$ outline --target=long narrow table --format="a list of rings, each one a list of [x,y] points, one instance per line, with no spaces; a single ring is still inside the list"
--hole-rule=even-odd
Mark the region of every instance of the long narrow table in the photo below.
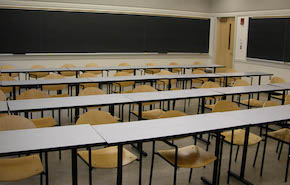
[[[118,167],[117,184],[120,185],[122,184],[122,156],[121,152],[124,144],[134,143],[138,143],[142,144],[143,142],[187,136],[214,131],[217,133],[217,136],[215,152],[217,159],[214,163],[214,169],[212,182],[203,177],[202,180],[207,183],[215,185],[219,184],[220,169],[221,161],[221,149],[220,130],[243,127],[248,124],[247,123],[233,119],[229,117],[224,117],[217,114],[202,114],[204,115],[187,116],[175,118],[171,118],[154,120],[146,121],[132,122],[117,124],[98,125],[93,127],[107,142],[109,144],[118,145],[119,154],[118,157]],[[139,177],[141,180],[142,173],[141,169],[142,165],[142,161],[140,161]]]
[[[0,156],[8,156],[22,154],[28,154],[54,151],[59,150],[71,150],[72,164],[72,185],[78,185],[77,170],[77,149],[92,146],[98,146],[106,144],[105,140],[98,134],[94,130],[90,125],[78,125],[74,126],[53,127],[47,128],[40,128],[20,130],[6,131],[0,131]],[[46,162],[45,168],[46,174],[48,171],[48,167]],[[47,161],[47,154],[46,157],[46,161]]]
[[[0,101],[0,113],[7,113],[8,111],[8,105],[6,101]]]
[[[290,90],[290,83],[271,83],[273,84],[268,84],[270,85],[278,87],[285,88],[286,90]]]
[[[59,73],[65,71],[72,71],[76,72],[76,77],[78,72],[91,71],[110,71],[129,70],[134,70],[136,73],[136,70],[155,69],[174,69],[178,68],[185,69],[189,69],[208,68],[213,68],[215,73],[216,68],[220,68],[224,67],[223,65],[211,64],[209,65],[180,65],[176,66],[172,65],[150,66],[118,66],[98,67],[78,67],[58,68],[52,68],[32,69],[1,69],[0,72],[3,73],[25,73],[25,74],[33,72],[55,72]]]

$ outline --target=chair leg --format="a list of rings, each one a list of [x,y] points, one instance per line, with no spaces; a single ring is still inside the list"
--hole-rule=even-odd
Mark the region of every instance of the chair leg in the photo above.
[[[206,149],[207,152],[209,148],[210,138],[211,134],[209,132],[208,135],[208,139]]]
[[[235,163],[237,160],[240,146],[238,144],[237,149],[235,159]]]
[[[276,151],[276,153],[278,153],[280,144],[280,141],[278,141]]]
[[[189,177],[189,181],[187,182],[191,182],[192,174],[193,169],[191,167]]]
[[[260,141],[257,145],[257,147],[254,159],[253,166],[254,168],[256,163],[257,158],[260,145]]]
[[[278,160],[280,160],[281,155],[283,147],[284,142],[283,144],[282,142],[281,147],[279,153]]]
[[[153,184],[152,183],[153,169],[154,165],[155,151],[155,141],[153,141],[152,146],[152,155],[151,168],[150,172],[149,185]]]
[[[176,148],[175,151],[175,156],[174,171],[174,180],[173,185],[176,185],[177,179],[177,164],[178,160],[177,162],[178,158],[178,148]]]
[[[46,183],[44,184],[49,185],[49,179],[48,175],[49,177],[48,168],[48,154],[49,153],[45,152],[45,172],[46,176],[45,174],[46,178],[45,181],[46,179]]]
[[[289,165],[290,155],[290,145],[287,147],[289,148],[288,151],[288,156],[286,169],[285,182],[287,182],[288,176]]]

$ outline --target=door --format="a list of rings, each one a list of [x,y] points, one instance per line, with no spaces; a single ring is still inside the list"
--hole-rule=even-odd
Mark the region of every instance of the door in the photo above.
[[[227,69],[228,68],[232,68],[233,55],[235,26],[235,18],[218,18],[218,31],[217,35],[216,54],[216,64],[225,65]]]

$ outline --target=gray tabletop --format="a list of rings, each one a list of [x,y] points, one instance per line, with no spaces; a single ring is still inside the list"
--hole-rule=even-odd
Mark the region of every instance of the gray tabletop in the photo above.
[[[36,72],[57,72],[68,71],[72,71],[68,68],[43,68],[39,69],[1,69],[0,72],[3,73],[21,73]]]
[[[96,106],[105,105],[120,104],[124,104],[133,102],[132,100],[120,94],[108,94],[104,95],[100,95],[82,96],[69,97],[59,98],[53,98],[37,99],[21,100],[17,100],[9,101],[8,104],[10,111],[14,112],[21,111],[45,110],[54,109],[58,109],[76,107],[83,107]]]
[[[242,110],[227,112],[219,113],[220,115],[225,116],[231,117],[248,123],[253,125],[258,124],[268,123],[282,121],[290,120],[290,105],[283,105],[281,106],[277,106],[262,108],[250,109]]]
[[[227,129],[246,125],[248,124],[242,121],[236,120],[230,117],[223,117],[218,114],[208,114],[204,114],[200,115],[171,118],[152,120],[134,122],[130,122],[113,124],[97,125],[92,127],[110,144],[122,143],[136,141],[143,141],[161,138],[191,134],[205,132],[222,129]]]
[[[221,96],[224,94],[217,92],[213,91],[209,89],[192,89],[188,90],[184,90],[166,91],[152,92],[136,93],[132,93],[124,94],[122,95],[134,101],[135,102],[143,102],[152,101],[171,100],[176,99],[193,98],[204,97],[217,96]]]
[[[0,113],[4,113],[8,112],[8,108],[7,103],[6,101],[0,101]]]
[[[236,72],[232,73],[218,73],[221,74],[226,77],[244,77],[259,76],[270,76],[274,75],[272,73],[256,72]]]
[[[28,151],[41,150],[56,149],[66,147],[73,147],[86,145],[97,144],[102,144],[106,141],[99,135],[95,131],[90,125],[75,125],[73,126],[52,127],[48,128],[40,128],[20,130],[6,131],[0,131],[0,154],[5,154],[17,152],[24,152]]]
[[[108,70],[117,70],[136,69],[167,69],[172,68],[170,69],[177,68],[219,68],[224,67],[223,65],[211,64],[209,65],[181,65],[175,66],[171,65],[153,66],[118,66],[98,67],[81,67],[57,68],[53,68],[33,69],[1,69],[0,72],[3,73],[19,73],[38,72],[52,72],[71,71],[89,71]]]
[[[285,89],[286,90],[290,90],[290,83],[271,83],[273,84],[268,84],[276,87],[280,87]]]
[[[256,86],[246,86],[230,87],[212,88],[211,89],[211,90],[225,94],[225,95],[240,94],[256,93],[261,92],[269,92],[274,91],[285,90],[285,88],[272,86],[270,85],[258,85]]]

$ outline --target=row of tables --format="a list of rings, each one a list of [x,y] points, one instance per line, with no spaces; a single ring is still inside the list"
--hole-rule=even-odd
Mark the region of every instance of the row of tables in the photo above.
[[[170,80],[178,80],[183,81],[195,79],[208,78],[213,79],[220,78],[224,78],[226,83],[228,78],[239,77],[258,77],[258,85],[260,85],[262,76],[267,76],[271,77],[273,74],[269,73],[257,72],[239,72],[235,73],[221,73],[199,74],[194,74],[172,75],[155,75],[133,76],[126,76],[108,77],[86,78],[77,78],[71,79],[73,78],[62,79],[40,80],[32,80],[10,81],[1,81],[0,86],[5,87],[13,87],[13,99],[16,99],[16,87],[25,88],[42,88],[43,85],[52,85],[67,84],[71,86],[76,86],[76,95],[78,95],[79,90],[79,86],[83,83],[99,83],[100,87],[104,84],[110,84],[116,82],[132,81],[139,82],[148,82],[152,83],[158,80],[169,80],[169,91],[171,87]],[[227,85],[227,83],[224,84]]]
[[[96,146],[111,145],[118,145],[118,163],[117,184],[122,185],[122,151],[123,145],[131,143],[140,143],[159,140],[193,135],[212,132],[217,134],[215,152],[217,159],[214,163],[213,181],[210,184],[218,185],[220,172],[222,147],[221,147],[220,132],[229,129],[246,128],[246,138],[248,136],[250,127],[258,125],[290,120],[290,105],[284,105],[282,106],[234,111],[221,113],[213,113],[173,118],[113,124],[91,126],[87,125],[68,126],[47,128],[9,131],[2,131],[0,134],[0,156],[7,156],[21,154],[46,152],[60,150],[71,150],[72,158],[72,185],[78,185],[77,174],[77,149]],[[246,166],[247,144],[247,138],[245,139],[242,165],[240,175],[236,175],[233,171],[228,171],[233,176],[245,181],[244,174]],[[139,165],[142,166],[142,160]],[[203,180],[208,182],[204,177]]]
[[[78,77],[78,73],[80,72],[93,71],[113,71],[130,70],[134,70],[134,75],[136,75],[136,70],[157,69],[170,69],[168,70],[177,69],[182,69],[184,74],[185,69],[195,69],[206,68],[210,68],[214,70],[215,73],[217,67],[218,68],[222,68],[226,66],[214,64],[209,64],[211,65],[171,65],[151,66],[120,66],[100,67],[76,67],[56,68],[52,68],[32,69],[1,69],[0,72],[3,73],[10,73],[8,74],[15,73],[22,73],[26,74],[34,72],[56,72],[58,73],[68,71],[72,72],[76,72],[76,77]]]

